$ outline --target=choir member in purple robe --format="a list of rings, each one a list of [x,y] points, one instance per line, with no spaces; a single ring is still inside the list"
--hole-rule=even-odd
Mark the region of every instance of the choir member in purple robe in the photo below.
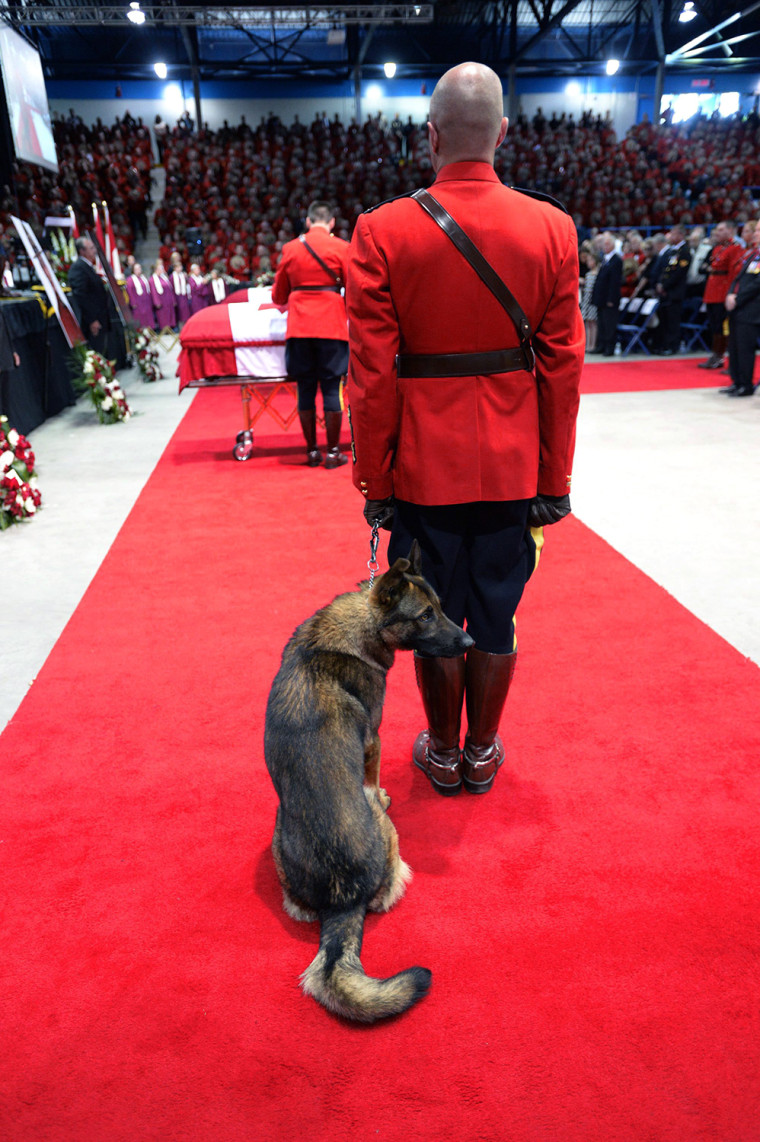
[[[150,286],[153,303],[156,314],[157,327],[160,331],[166,327],[173,328],[176,324],[176,316],[175,297],[170,278],[166,274],[163,261],[159,258],[155,264],[150,280]]]
[[[134,263],[132,274],[126,280],[126,287],[130,308],[137,327],[155,329],[155,315],[149,280],[143,275],[142,266],[138,263]]]
[[[224,301],[228,293],[226,283],[223,275],[223,271],[216,266],[214,266],[211,271],[209,286],[209,304],[215,304]]]
[[[191,314],[189,277],[184,271],[180,255],[174,252],[171,257],[171,265],[170,270],[172,286],[175,294],[176,316],[176,322],[180,329]]]
[[[190,265],[190,272],[188,276],[190,291],[190,303],[191,315],[206,307],[209,303],[209,295],[210,289],[208,277],[201,274],[200,266],[196,263]]]

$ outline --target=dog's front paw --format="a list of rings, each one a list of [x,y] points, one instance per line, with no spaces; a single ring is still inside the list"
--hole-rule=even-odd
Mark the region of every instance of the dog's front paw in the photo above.
[[[383,809],[387,811],[391,804],[391,798],[383,787],[378,787],[378,797]]]

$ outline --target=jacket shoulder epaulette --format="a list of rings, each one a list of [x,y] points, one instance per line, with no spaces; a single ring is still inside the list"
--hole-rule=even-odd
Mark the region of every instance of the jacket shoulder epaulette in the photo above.
[[[569,212],[562,202],[543,192],[513,186],[509,189],[531,197],[535,199],[549,204],[557,208],[567,215]]]
[[[393,197],[376,204],[364,210],[362,213],[367,214],[371,213],[383,206],[401,199],[410,197],[417,191],[409,191]]]

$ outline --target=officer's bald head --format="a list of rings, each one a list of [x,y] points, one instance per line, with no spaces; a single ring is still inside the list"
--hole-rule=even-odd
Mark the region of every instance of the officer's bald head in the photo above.
[[[503,98],[501,81],[495,72],[487,66],[472,61],[455,66],[445,73],[436,85],[431,98],[429,121],[431,147],[436,168],[451,162],[468,160],[493,162],[494,152],[506,134],[507,122],[503,114]]]

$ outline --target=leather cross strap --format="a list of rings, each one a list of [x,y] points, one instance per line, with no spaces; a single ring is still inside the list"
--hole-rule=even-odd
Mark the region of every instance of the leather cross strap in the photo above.
[[[342,284],[340,275],[336,275],[334,272],[309,244],[306,239],[305,235],[301,235],[299,239],[306,249],[326,272],[330,278],[334,281],[337,288],[341,288]],[[300,287],[303,288],[310,288],[308,287]]]
[[[533,332],[527,317],[514,296],[494,269],[458,224],[437,199],[424,189],[419,189],[411,195],[434,220],[445,233],[509,315],[518,333],[522,347],[526,352],[532,364],[533,356],[530,344]]]

